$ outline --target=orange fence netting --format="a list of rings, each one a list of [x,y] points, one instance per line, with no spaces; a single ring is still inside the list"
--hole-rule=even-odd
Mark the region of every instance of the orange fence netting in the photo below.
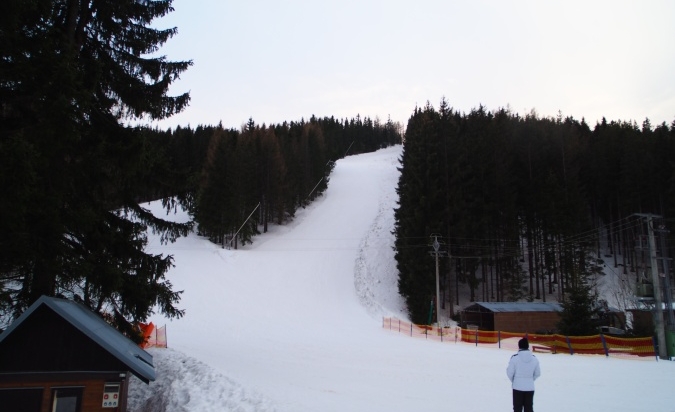
[[[516,349],[518,340],[523,337],[527,337],[530,343],[530,348],[535,352],[578,354],[595,354],[609,356],[638,358],[651,357],[658,358],[654,339],[650,337],[632,338],[624,338],[600,334],[589,336],[568,336],[556,334],[549,335],[498,331],[489,331],[474,329],[464,329],[456,326],[439,328],[433,326],[419,325],[393,318],[383,318],[383,328],[396,331],[414,337],[418,337],[445,342],[462,342],[477,345],[488,345],[494,347]]]
[[[141,348],[146,349],[152,347],[167,348],[166,330],[166,326],[163,326],[157,329],[151,321],[149,324],[138,323],[144,338],[142,343],[140,344]]]

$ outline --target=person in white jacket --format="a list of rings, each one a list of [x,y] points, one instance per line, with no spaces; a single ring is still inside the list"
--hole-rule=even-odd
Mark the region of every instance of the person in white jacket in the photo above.
[[[518,341],[519,351],[511,357],[506,372],[508,377],[512,383],[513,395],[513,408],[514,412],[533,412],[534,382],[541,374],[538,360],[529,349],[529,343],[526,337]]]

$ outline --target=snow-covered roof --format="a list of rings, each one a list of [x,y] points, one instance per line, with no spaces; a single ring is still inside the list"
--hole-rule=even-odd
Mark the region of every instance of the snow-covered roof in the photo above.
[[[26,319],[42,305],[46,306],[83,333],[129,368],[129,370],[140,379],[147,383],[155,380],[155,373],[152,356],[122,334],[85,306],[73,301],[46,296],[42,296],[32,305],[0,335],[0,343],[8,336]]]
[[[464,309],[467,310],[473,309],[473,307],[477,305],[492,312],[550,312],[554,311],[558,312],[562,311],[562,306],[558,303],[550,302],[476,302]]]
[[[475,302],[463,309],[465,310],[474,310],[482,308],[492,312],[550,312],[555,311],[560,312],[564,309],[561,304],[556,302]],[[611,312],[621,312],[621,310],[615,307],[607,306],[604,310]]]

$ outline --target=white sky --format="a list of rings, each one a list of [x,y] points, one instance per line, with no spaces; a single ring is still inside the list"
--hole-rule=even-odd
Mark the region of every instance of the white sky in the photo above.
[[[511,387],[505,372],[509,358],[515,351],[517,339],[503,342],[501,349],[459,343],[430,341],[383,329],[382,316],[402,316],[404,303],[397,291],[397,273],[393,247],[394,212],[401,146],[338,160],[325,193],[305,209],[300,209],[291,224],[271,227],[270,232],[256,237],[253,244],[237,250],[222,249],[193,233],[169,245],[161,245],[157,235],[149,234],[149,252],[173,254],[175,266],[166,274],[176,290],[184,290],[179,306],[187,311],[183,318],[170,322],[158,315],[151,320],[158,326],[166,325],[169,350],[152,350],[158,380],[148,385],[132,380],[129,411],[161,410],[181,412],[219,412],[227,410],[246,412],[292,412],[457,411],[488,412],[511,410]],[[597,412],[675,412],[675,391],[671,390],[675,363],[650,357],[639,360],[612,357],[537,353],[543,374],[536,384],[535,409],[551,412],[586,411]],[[462,308],[468,304],[468,293],[462,295]],[[610,272],[601,279],[613,278]]]
[[[636,120],[640,125],[647,116],[653,125],[675,121],[675,2],[668,0],[612,1],[568,0],[564,1],[350,0],[226,1],[218,0],[174,0],[175,12],[157,22],[157,27],[178,27],[179,32],[161,51],[171,60],[193,59],[194,64],[175,85],[171,93],[191,91],[192,105],[183,113],[159,124],[163,126],[210,124],[237,128],[251,116],[257,123],[277,123],[317,116],[390,118],[405,125],[414,108],[430,101],[436,107],[444,95],[453,108],[465,112],[481,104],[492,110],[507,106],[522,115],[534,108],[542,116],[569,115],[593,125],[604,116],[609,120]]]

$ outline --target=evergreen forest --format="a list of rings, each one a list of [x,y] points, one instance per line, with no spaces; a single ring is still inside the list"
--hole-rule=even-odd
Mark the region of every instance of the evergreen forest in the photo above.
[[[172,0],[138,1],[11,0],[2,4],[0,19],[0,183],[0,331],[43,295],[79,300],[134,340],[140,338],[134,326],[156,311],[174,319],[185,314],[179,305],[181,293],[164,276],[173,265],[173,256],[147,252],[147,232],[159,233],[162,242],[172,242],[197,228],[199,233],[225,246],[251,242],[252,236],[272,222],[282,224],[325,189],[335,159],[401,142],[401,126],[358,116],[352,119],[316,118],[268,126],[255,124],[252,119],[240,130],[226,130],[220,125],[162,131],[139,125],[173,116],[189,105],[190,94],[169,95],[169,87],[192,65],[192,61],[170,61],[157,52],[178,32],[176,28],[158,29],[151,23],[173,11]],[[161,198],[168,214],[181,204],[193,215],[194,222],[180,224],[150,213],[141,204]]]
[[[637,250],[634,245],[645,237],[644,224],[636,214],[652,214],[661,218],[660,225],[666,224],[675,213],[675,124],[652,126],[647,118],[640,127],[634,122],[603,120],[592,128],[585,122],[568,117],[542,118],[533,111],[524,117],[505,109],[490,112],[481,106],[466,113],[455,112],[443,98],[437,111],[431,104],[415,109],[407,124],[398,190],[399,206],[395,211],[396,257],[399,274],[399,291],[406,300],[412,321],[427,325],[436,306],[436,254],[439,262],[440,307],[453,317],[461,286],[469,289],[471,301],[565,301],[569,297],[593,301],[593,278],[605,263],[639,280],[644,251]],[[431,246],[436,239],[438,252]]]
[[[267,231],[269,223],[283,224],[294,217],[296,211],[323,193],[327,186],[335,161],[347,155],[369,152],[402,142],[402,126],[390,120],[385,123],[358,115],[354,118],[338,120],[333,117],[304,119],[275,125],[257,125],[251,118],[240,130],[223,128],[221,124],[214,126],[182,127],[165,131],[145,129],[144,135],[155,156],[159,153],[169,167],[163,173],[172,190],[167,192],[149,190],[145,195],[147,200],[161,199],[171,196],[193,217],[198,233],[223,246],[235,248],[240,244],[251,243],[254,235]]]
[[[405,129],[390,119],[315,117],[271,125],[256,124],[251,117],[239,130],[210,125],[162,130],[139,125],[168,118],[186,109],[190,94],[169,95],[169,88],[193,62],[168,60],[158,52],[177,32],[177,28],[157,29],[152,22],[173,11],[172,0],[139,1],[135,0],[12,0],[3,2],[0,14],[0,287],[0,330],[43,295],[60,296],[80,301],[132,338],[139,338],[133,326],[158,311],[170,318],[181,317],[180,294],[164,276],[173,265],[173,256],[155,255],[146,250],[148,230],[159,234],[165,243],[194,231],[225,248],[250,243],[271,224],[284,224],[326,189],[336,159],[403,143],[395,227],[399,287],[414,323],[427,323],[436,292],[432,241],[437,241],[443,309],[449,303],[451,315],[461,286],[469,288],[472,300],[494,301],[539,300],[573,298],[584,303],[592,292],[590,280],[607,261],[638,277],[642,260],[634,246],[644,233],[634,214],[658,214],[664,226],[675,213],[675,125],[602,120],[592,128],[583,119],[539,117],[534,111],[523,117],[503,108],[492,113],[481,106],[467,114],[453,110],[444,99],[437,110],[430,105],[415,109]],[[189,212],[194,222],[178,223],[151,214],[141,204],[160,198],[168,213],[180,206]]]

